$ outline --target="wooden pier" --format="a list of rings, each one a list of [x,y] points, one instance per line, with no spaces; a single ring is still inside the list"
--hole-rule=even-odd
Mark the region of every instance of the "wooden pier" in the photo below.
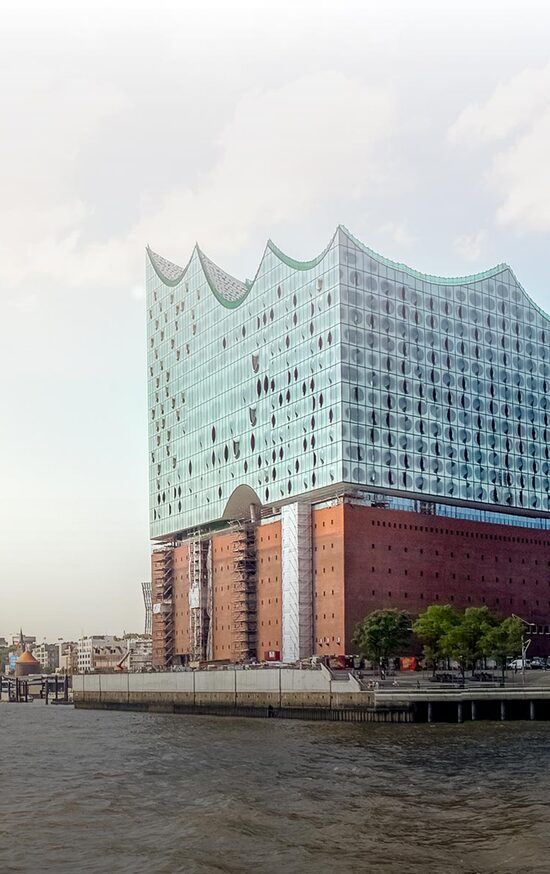
[[[44,700],[46,704],[67,704],[72,703],[68,692],[71,686],[71,679],[69,675],[55,675],[32,675],[25,677],[0,676],[0,702],[11,703],[30,703],[36,698]]]

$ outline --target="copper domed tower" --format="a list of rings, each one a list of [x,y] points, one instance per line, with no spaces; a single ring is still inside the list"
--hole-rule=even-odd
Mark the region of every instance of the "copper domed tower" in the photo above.
[[[18,678],[41,673],[41,665],[32,654],[30,651],[24,651],[16,661],[15,668],[15,676]]]

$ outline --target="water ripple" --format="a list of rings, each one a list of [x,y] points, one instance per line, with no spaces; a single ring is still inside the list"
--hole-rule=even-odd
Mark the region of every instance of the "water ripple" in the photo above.
[[[544,723],[471,724],[460,726],[387,726],[273,721],[98,712],[35,705],[0,706],[0,774],[0,874],[81,874],[146,874],[242,874],[249,871],[277,874],[381,872],[385,874],[547,874],[550,848],[550,755]]]

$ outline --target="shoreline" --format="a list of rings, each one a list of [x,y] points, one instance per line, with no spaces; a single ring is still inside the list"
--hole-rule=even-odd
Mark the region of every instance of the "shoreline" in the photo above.
[[[372,689],[346,670],[335,674],[322,665],[315,669],[282,668],[201,670],[147,674],[82,674],[73,676],[73,699],[75,708],[171,713],[356,722],[407,723],[461,723],[469,721],[550,720],[550,687],[528,686],[514,687],[428,688],[405,687]]]

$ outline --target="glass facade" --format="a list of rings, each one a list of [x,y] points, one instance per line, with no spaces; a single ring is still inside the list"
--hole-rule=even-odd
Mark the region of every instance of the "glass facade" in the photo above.
[[[326,250],[311,262],[296,262],[268,243],[253,283],[240,283],[212,263],[197,247],[183,270],[148,250],[147,265],[150,536],[161,537],[213,523],[225,516],[227,503],[238,486],[249,485],[263,505],[271,506],[322,490],[341,491],[343,486],[469,508],[484,508],[540,517],[550,511],[550,354],[548,317],[529,299],[506,264],[474,276],[451,279],[427,276],[379,257],[340,226]]]

